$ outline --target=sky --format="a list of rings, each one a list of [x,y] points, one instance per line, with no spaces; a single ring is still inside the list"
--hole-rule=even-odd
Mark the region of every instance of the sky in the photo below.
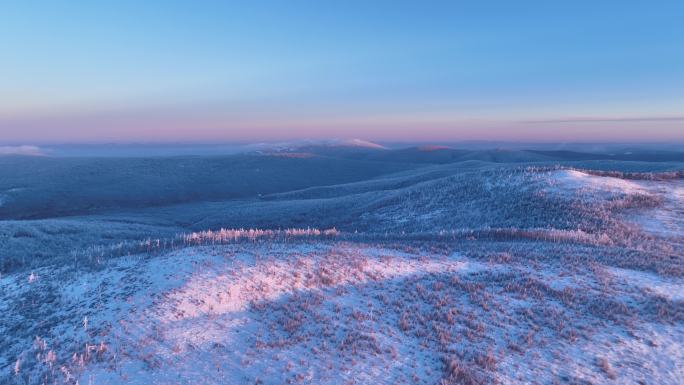
[[[684,0],[529,1],[525,0],[439,1],[211,1],[152,0],[140,1],[58,1],[8,0],[0,3],[0,144],[175,142],[211,143],[285,140],[303,138],[356,138],[398,141],[459,141],[463,140],[668,142],[684,140]]]

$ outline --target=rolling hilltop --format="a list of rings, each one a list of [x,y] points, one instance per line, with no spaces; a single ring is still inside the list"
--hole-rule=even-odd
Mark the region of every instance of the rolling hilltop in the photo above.
[[[684,298],[684,167],[672,153],[656,159],[620,160],[611,155],[529,150],[460,150],[434,146],[393,149],[356,142],[283,146],[234,155],[158,157],[1,157],[0,301],[0,383],[98,384],[191,382],[214,383],[302,383],[511,384],[526,382],[677,384],[684,374]]]

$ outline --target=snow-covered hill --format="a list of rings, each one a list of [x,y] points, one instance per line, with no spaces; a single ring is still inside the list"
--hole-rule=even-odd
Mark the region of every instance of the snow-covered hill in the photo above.
[[[684,208],[682,172],[672,166],[606,162],[505,164],[476,161],[406,167],[369,169],[367,177],[346,178],[360,165],[380,165],[375,161],[349,161],[326,176],[331,183],[320,185],[307,172],[329,161],[283,166],[280,159],[257,156],[259,174],[279,175],[283,183],[256,197],[234,185],[262,183],[254,170],[244,165],[230,172],[203,173],[199,186],[185,186],[194,174],[187,171],[165,180],[175,167],[191,162],[191,171],[207,165],[225,165],[225,159],[126,160],[118,165],[164,164],[158,181],[151,170],[133,172],[155,182],[142,196],[181,183],[185,191],[214,185],[246,192],[241,198],[209,200],[203,196],[181,204],[99,207],[110,192],[118,200],[120,190],[103,189],[92,181],[126,181],[127,177],[98,177],[90,172],[113,167],[107,161],[93,168],[86,160],[69,160],[78,178],[86,178],[92,214],[0,222],[0,384],[270,384],[293,383],[330,384],[484,384],[553,383],[680,384],[684,371]],[[73,203],[77,186],[53,180],[45,187],[5,182],[2,189],[8,205],[17,205],[17,197],[50,208],[57,196]],[[41,174],[53,167],[75,179],[63,165],[40,163]],[[222,175],[248,175],[243,179],[221,180]],[[125,167],[116,176],[132,171]]]
[[[15,316],[3,320],[3,383],[29,383],[162,384],[166,383],[245,384],[315,383],[320,384],[425,384],[552,383],[556,381],[583,383],[678,384],[684,373],[684,305],[677,293],[684,290],[683,278],[611,267],[594,259],[595,250],[543,243],[474,242],[457,244],[352,242],[310,238],[303,241],[254,238],[245,243],[185,247],[153,256],[142,254],[111,260],[81,272],[47,269],[2,278],[4,311]]]

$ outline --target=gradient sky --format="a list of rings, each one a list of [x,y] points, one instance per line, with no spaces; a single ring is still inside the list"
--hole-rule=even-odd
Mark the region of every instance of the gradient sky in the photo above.
[[[335,137],[401,141],[465,140],[576,141],[684,141],[684,0],[570,1],[272,1],[60,1],[9,0],[0,2],[0,143],[25,144],[80,142],[215,142]]]

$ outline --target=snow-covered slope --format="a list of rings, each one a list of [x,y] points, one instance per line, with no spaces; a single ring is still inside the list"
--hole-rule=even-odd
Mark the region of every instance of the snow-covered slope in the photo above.
[[[71,217],[0,221],[0,384],[348,384],[555,384],[680,384],[684,374],[684,203],[681,172],[651,173],[632,163],[613,171],[608,163],[584,169],[544,164],[502,165],[471,161],[454,164],[401,168],[396,174],[379,167],[373,178],[347,180],[342,168],[329,178],[337,184],[319,185],[305,169],[285,168],[302,174],[294,185],[283,173],[283,188],[262,196],[106,211]],[[11,200],[32,192],[30,188],[5,181],[1,191]],[[145,166],[147,160],[129,160],[120,164]],[[263,230],[223,229],[219,227],[257,227]],[[100,168],[76,170],[82,176]],[[224,187],[242,180],[219,181]],[[176,159],[175,168],[188,159]],[[277,167],[264,174],[277,175]],[[155,186],[169,186],[167,179]]]
[[[684,305],[675,292],[684,289],[682,278],[664,278],[630,270],[609,268],[597,262],[585,263],[580,248],[571,253],[555,246],[539,244],[537,250],[545,260],[531,259],[524,249],[510,244],[507,253],[488,243],[450,247],[326,241],[255,241],[251,243],[189,247],[153,256],[137,255],[118,259],[90,271],[62,275],[57,286],[52,270],[37,271],[29,275],[3,277],[2,286],[5,309],[21,314],[49,299],[58,311],[45,314],[44,326],[18,333],[20,323],[4,322],[3,336],[13,329],[13,338],[4,340],[2,381],[21,383],[163,384],[167,383],[240,384],[314,383],[319,384],[462,384],[555,382],[641,384],[678,384],[684,373]]]

